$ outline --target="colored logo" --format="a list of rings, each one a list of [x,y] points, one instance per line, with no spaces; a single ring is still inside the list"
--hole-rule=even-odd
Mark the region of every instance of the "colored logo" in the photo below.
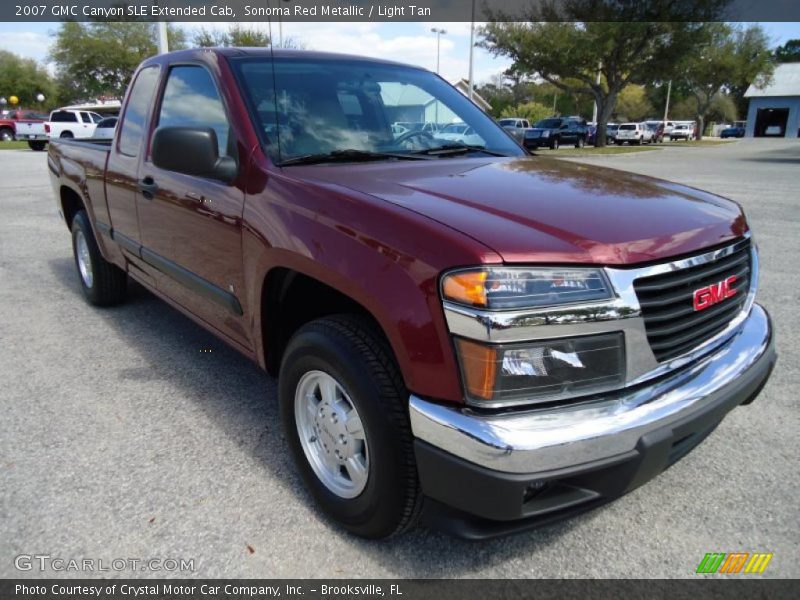
[[[732,286],[737,279],[735,275],[724,280],[698,289],[693,292],[693,303],[695,311],[704,310],[728,298],[735,296],[737,292]]]
[[[697,568],[696,573],[707,574],[736,574],[740,573],[753,574],[762,574],[766,569],[773,556],[773,553],[757,553],[737,552],[735,553],[706,553],[704,557]]]

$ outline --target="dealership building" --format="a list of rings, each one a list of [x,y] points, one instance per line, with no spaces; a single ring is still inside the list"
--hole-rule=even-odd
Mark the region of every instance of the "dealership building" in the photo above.
[[[770,84],[760,89],[751,83],[744,96],[749,99],[749,105],[746,132],[746,137],[788,137],[795,138],[800,137],[800,62],[779,64],[775,69]]]

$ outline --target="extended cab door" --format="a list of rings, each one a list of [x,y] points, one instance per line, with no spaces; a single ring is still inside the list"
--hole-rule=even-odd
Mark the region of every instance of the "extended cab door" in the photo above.
[[[108,160],[106,170],[106,196],[111,223],[106,224],[113,229],[114,239],[125,252],[128,261],[141,270],[148,271],[138,258],[138,249],[141,241],[137,208],[137,200],[139,193],[137,186],[137,179],[142,150],[158,82],[160,69],[157,65],[141,69],[132,85],[128,98]]]
[[[141,165],[138,177],[139,192],[138,203],[142,242],[142,258],[158,270],[157,285],[160,290],[201,319],[248,349],[253,348],[242,314],[244,281],[241,245],[241,234],[244,193],[240,188],[220,181],[161,169],[154,165],[148,152]],[[201,65],[183,64],[170,67],[152,128],[180,126],[211,128],[216,132],[220,156],[235,156],[236,147],[226,109],[210,72]]]

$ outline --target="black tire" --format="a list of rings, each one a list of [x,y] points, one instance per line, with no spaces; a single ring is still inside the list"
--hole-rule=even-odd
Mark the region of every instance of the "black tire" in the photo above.
[[[550,142],[549,146],[551,150],[558,150],[559,148],[559,138],[555,136]]]
[[[9,142],[14,140],[14,131],[9,128],[5,127],[0,130],[0,141],[5,142]]]
[[[354,534],[369,538],[384,538],[404,531],[416,524],[421,508],[422,499],[418,479],[408,412],[408,393],[390,350],[382,335],[366,319],[353,315],[338,315],[313,321],[300,328],[290,341],[281,364],[279,379],[279,393],[282,421],[292,456],[308,489],[326,514]],[[369,450],[369,460],[367,485],[358,496],[347,500],[334,493],[317,477],[301,446],[295,414],[295,392],[304,374],[314,370],[321,371],[333,377],[347,393],[360,415]]]
[[[74,136],[72,132],[68,131],[64,131],[60,134],[59,138],[64,139],[70,139],[74,138]]]
[[[46,144],[46,142],[42,141],[29,141],[28,144],[31,150],[36,151],[41,151],[45,150]]]
[[[98,306],[110,306],[120,303],[125,297],[127,286],[127,274],[121,269],[103,258],[98,247],[86,212],[82,210],[77,212],[73,219],[72,224],[73,253],[81,287],[86,300],[91,304]],[[78,235],[82,235],[88,248],[91,266],[92,282],[88,285],[81,273],[78,255]]]
[[[575,144],[575,148],[582,149],[585,145],[585,140],[582,136],[578,136],[578,137]]]

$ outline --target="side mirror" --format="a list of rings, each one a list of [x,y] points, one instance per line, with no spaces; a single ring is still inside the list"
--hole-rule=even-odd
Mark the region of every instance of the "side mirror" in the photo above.
[[[157,167],[186,174],[215,179],[228,183],[235,179],[238,172],[238,165],[235,159],[227,156],[219,157],[217,136],[213,128],[173,127],[160,127],[155,131],[152,144],[152,160]]]

